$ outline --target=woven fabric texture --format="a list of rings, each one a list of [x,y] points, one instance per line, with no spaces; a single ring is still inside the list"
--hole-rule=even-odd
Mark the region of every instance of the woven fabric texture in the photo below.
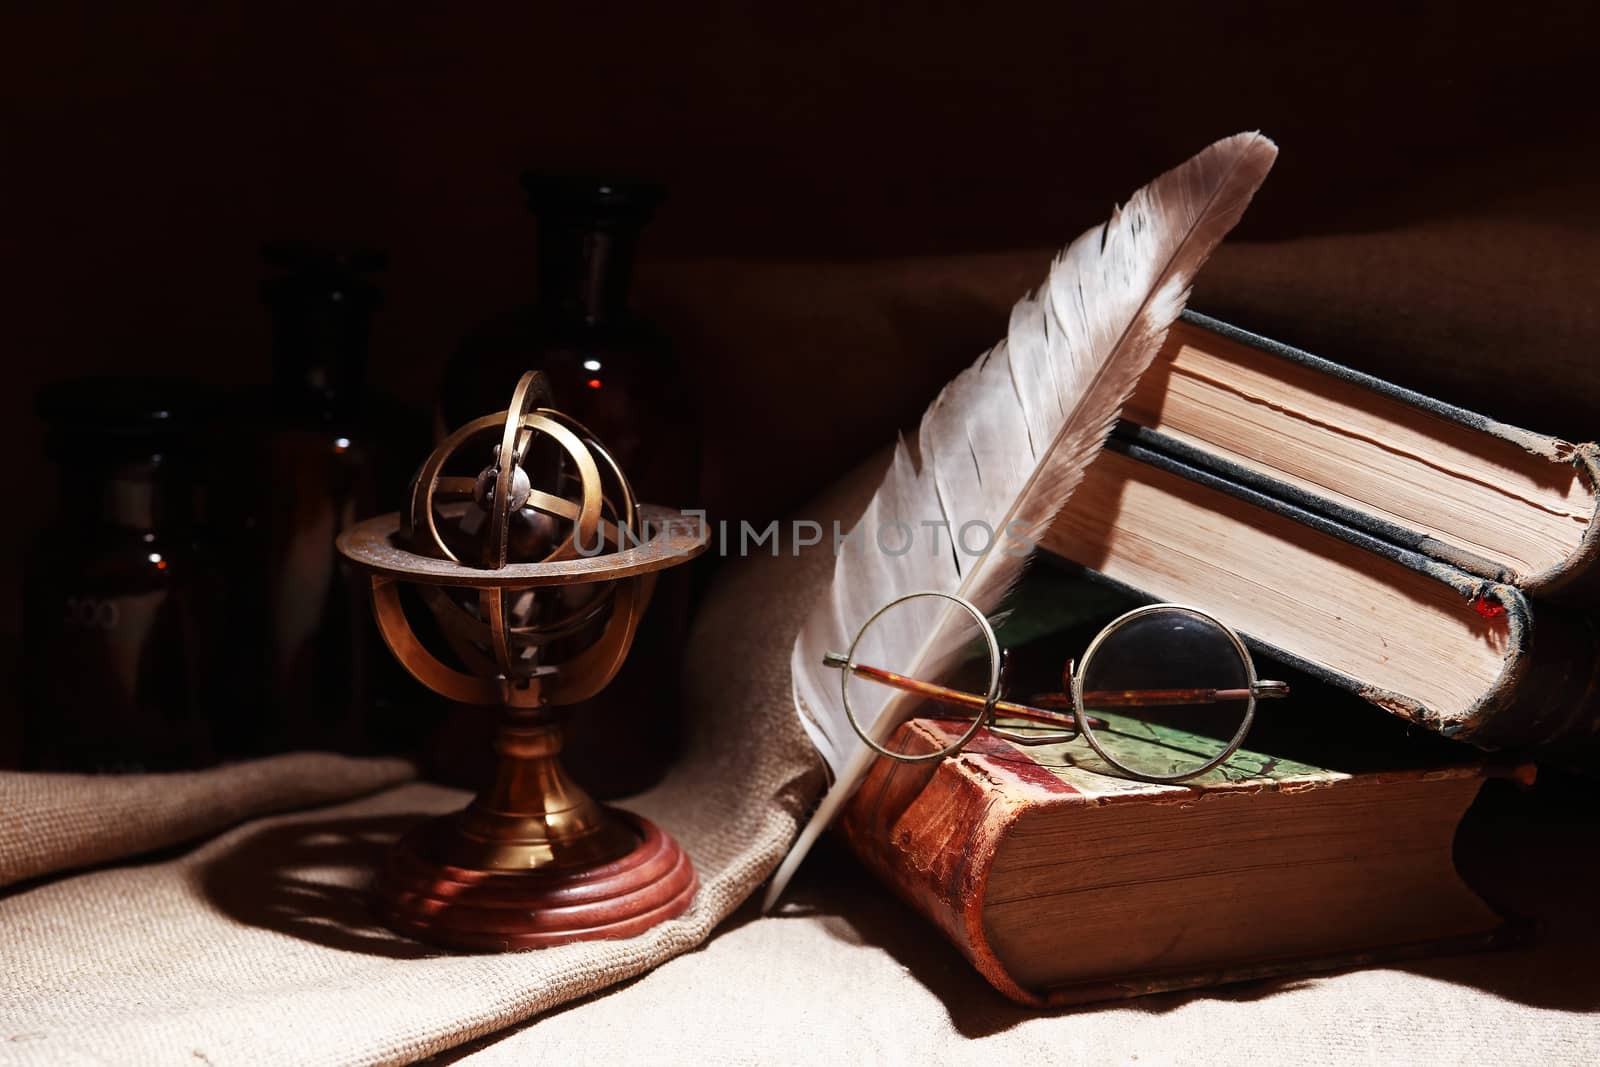
[[[250,817],[335,801],[370,792],[413,776],[411,764],[397,759],[352,759],[328,754],[299,753],[193,773],[114,776],[0,772],[0,886],[60,871],[106,862],[199,838]]]

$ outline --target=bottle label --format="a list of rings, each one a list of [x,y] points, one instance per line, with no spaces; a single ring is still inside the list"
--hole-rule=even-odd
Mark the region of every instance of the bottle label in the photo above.
[[[43,768],[122,773],[185,766],[205,745],[195,733],[187,631],[181,599],[168,588],[121,594],[72,591],[55,598],[48,621],[40,619],[40,643],[29,664],[36,678],[28,734],[31,761]]]

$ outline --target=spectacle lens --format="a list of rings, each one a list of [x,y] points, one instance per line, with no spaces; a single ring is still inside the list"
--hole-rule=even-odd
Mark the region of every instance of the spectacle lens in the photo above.
[[[925,592],[890,603],[868,621],[859,632],[849,660],[857,667],[841,671],[844,703],[859,736],[886,754],[906,758],[890,744],[894,726],[910,718],[925,718],[944,743],[937,752],[908,754],[927,760],[956,751],[978,731],[985,713],[985,698],[995,692],[998,667],[992,633],[979,615],[952,598]],[[868,727],[874,723],[888,726],[877,731]]]
[[[1087,650],[1076,681],[1082,708],[1108,725],[1084,728],[1084,735],[1102,757],[1133,777],[1161,780],[1182,780],[1204,772],[1223,762],[1242,742],[1254,712],[1254,671],[1240,641],[1219,622],[1192,609],[1163,605],[1133,611],[1112,623]]]

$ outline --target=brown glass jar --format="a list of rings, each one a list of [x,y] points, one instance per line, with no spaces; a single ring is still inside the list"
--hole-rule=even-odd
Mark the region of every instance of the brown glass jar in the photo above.
[[[238,694],[232,716],[217,725],[219,738],[228,755],[253,755],[297,749],[330,749],[354,753],[384,747],[375,680],[388,665],[372,621],[366,581],[335,550],[340,530],[377,512],[379,486],[373,403],[366,388],[370,320],[381,298],[368,276],[386,265],[381,252],[336,250],[317,245],[280,243],[265,247],[263,256],[272,274],[261,288],[270,319],[273,379],[269,388],[244,391],[230,409],[228,446],[219,448],[211,476],[215,489],[218,536],[229,552],[228,599],[241,638],[229,659]]]
[[[160,771],[202,766],[212,761],[213,749],[205,704],[211,653],[206,644],[227,625],[217,614],[217,574],[203,538],[199,451],[207,397],[192,386],[150,380],[90,379],[48,386],[38,394],[37,409],[49,425],[46,449],[58,466],[59,491],[57,516],[31,549],[25,564],[24,765],[33,769],[102,772]]]
[[[550,377],[557,407],[585,424],[624,470],[640,500],[681,508],[699,507],[699,434],[694,395],[663,332],[627,306],[634,259],[642,231],[663,197],[659,185],[603,178],[529,174],[523,180],[530,208],[538,219],[537,301],[500,315],[471,333],[449,362],[441,386],[437,432],[441,435],[476,417],[503,409],[522,371],[540,369]],[[677,750],[680,732],[678,685],[690,604],[690,567],[663,574],[623,670],[597,698],[571,709],[565,760],[590,791],[603,798],[647,788],[665,772]]]
[[[636,490],[648,501],[693,507],[698,486],[698,439],[693,398],[666,337],[652,322],[632,312],[627,301],[640,234],[664,195],[658,185],[602,179],[527,175],[524,180],[529,206],[538,219],[537,300],[492,319],[471,333],[446,368],[440,391],[440,430],[446,432],[474,418],[503,408],[521,372],[533,368],[546,372],[554,391],[557,406],[587,426],[620,464]]]

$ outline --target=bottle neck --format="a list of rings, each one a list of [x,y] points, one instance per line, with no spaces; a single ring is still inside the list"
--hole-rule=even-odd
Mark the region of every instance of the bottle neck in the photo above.
[[[318,307],[292,306],[275,309],[272,331],[273,388],[277,406],[298,415],[334,419],[349,416],[358,409],[365,380],[368,345],[369,317],[362,309],[332,310]]]
[[[538,248],[538,286],[541,305],[565,322],[602,325],[625,317],[638,231],[634,226],[599,226],[558,219],[541,220]]]
[[[154,530],[161,527],[188,527],[195,519],[194,485],[188,472],[174,465],[166,457],[154,456],[137,460],[120,460],[99,468],[85,468],[63,461],[60,483],[61,514],[68,522],[90,526],[112,526],[135,530]]]

